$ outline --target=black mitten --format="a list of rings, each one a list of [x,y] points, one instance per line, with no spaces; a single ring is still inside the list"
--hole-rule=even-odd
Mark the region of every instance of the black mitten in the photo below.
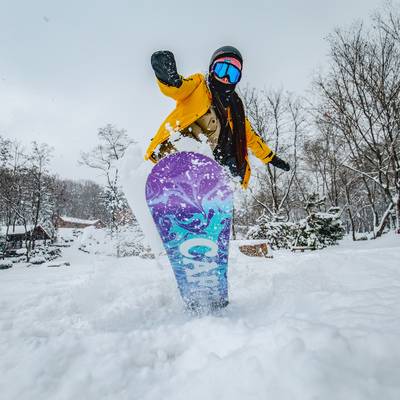
[[[169,51],[158,51],[153,53],[151,59],[151,64],[157,78],[162,82],[170,86],[180,87],[182,83],[182,78],[178,75],[176,65],[175,59],[173,53]]]
[[[276,154],[270,162],[274,167],[279,168],[285,171],[289,171],[290,169],[290,165],[285,161],[280,158],[279,158]]]

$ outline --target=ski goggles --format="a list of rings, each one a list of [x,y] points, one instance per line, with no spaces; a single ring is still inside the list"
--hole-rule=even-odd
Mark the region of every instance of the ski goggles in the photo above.
[[[236,66],[231,63],[229,59],[227,60],[218,60],[213,64],[212,71],[215,75],[217,78],[221,79],[228,78],[229,83],[231,84],[235,84],[239,82],[241,77],[241,70]]]

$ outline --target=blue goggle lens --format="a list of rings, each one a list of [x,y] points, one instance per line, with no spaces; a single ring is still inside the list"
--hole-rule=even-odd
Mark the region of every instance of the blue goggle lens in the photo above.
[[[217,62],[214,66],[213,71],[218,78],[222,79],[226,77],[228,77],[228,79],[231,84],[235,84],[240,80],[241,72],[238,68],[231,64],[224,62]]]

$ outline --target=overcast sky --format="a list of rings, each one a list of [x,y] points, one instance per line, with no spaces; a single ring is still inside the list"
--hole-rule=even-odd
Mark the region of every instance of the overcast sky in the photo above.
[[[210,56],[215,49],[223,45],[233,45],[239,48],[244,58],[244,73],[241,85],[249,84],[261,88],[283,88],[303,95],[314,73],[326,62],[328,47],[324,39],[336,26],[346,26],[355,20],[367,18],[383,2],[376,0],[281,0],[269,1],[245,0],[241,1],[201,0],[194,1],[166,0],[151,1],[117,0],[110,1],[0,0],[0,135],[17,139],[27,145],[34,140],[48,143],[55,148],[52,169],[64,178],[96,178],[90,170],[78,166],[77,161],[81,151],[88,151],[97,144],[97,129],[109,122],[127,130],[129,135],[145,147],[164,118],[173,107],[171,100],[163,97],[158,90],[149,61],[153,50],[168,49],[175,53],[179,73],[186,75],[207,70]]]

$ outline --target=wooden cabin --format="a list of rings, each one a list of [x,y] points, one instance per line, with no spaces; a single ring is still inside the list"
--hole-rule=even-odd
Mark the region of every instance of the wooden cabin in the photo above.
[[[1,227],[1,235],[5,240],[6,248],[7,250],[14,249],[19,249],[23,247],[27,238],[32,237],[36,241],[43,241],[45,242],[52,239],[51,235],[49,233],[43,226],[39,225],[34,228],[31,226],[26,227],[22,225],[15,226],[9,226],[7,231],[7,227]]]

